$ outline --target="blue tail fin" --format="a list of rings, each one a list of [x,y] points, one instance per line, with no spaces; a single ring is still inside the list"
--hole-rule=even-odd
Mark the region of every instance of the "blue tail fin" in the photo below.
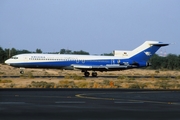
[[[138,60],[144,61],[148,61],[152,55],[156,54],[155,53],[160,47],[170,45],[168,44],[156,41],[147,41],[145,42],[140,46],[132,51],[130,58],[135,61],[140,61]]]

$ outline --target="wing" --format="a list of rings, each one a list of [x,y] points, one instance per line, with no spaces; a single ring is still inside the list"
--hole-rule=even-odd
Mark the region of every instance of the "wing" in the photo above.
[[[71,65],[74,69],[87,70],[102,71],[108,71],[119,70],[123,70],[128,68],[132,68],[133,66],[133,68],[136,66],[124,65],[115,64],[99,65],[101,66],[95,65],[78,65],[74,64],[72,65]]]

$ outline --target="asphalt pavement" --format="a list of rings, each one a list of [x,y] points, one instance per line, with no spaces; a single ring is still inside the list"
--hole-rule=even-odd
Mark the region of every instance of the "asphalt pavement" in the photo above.
[[[50,120],[63,120],[65,119],[90,120],[94,119],[99,120],[101,119],[106,120],[120,120],[118,119],[127,120],[140,120],[138,119],[147,120],[155,120],[153,119],[162,120],[180,120],[180,91],[166,90],[144,90],[112,89],[0,89],[0,120]]]

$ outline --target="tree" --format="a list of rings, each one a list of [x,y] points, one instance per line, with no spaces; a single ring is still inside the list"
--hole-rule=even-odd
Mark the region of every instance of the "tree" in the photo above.
[[[60,54],[71,54],[72,53],[71,50],[63,49],[61,49],[60,52]]]
[[[36,49],[36,53],[42,53],[42,50],[40,49]]]
[[[61,49],[60,52],[60,54],[65,54],[66,50],[65,49]]]
[[[13,48],[9,51],[10,53],[9,52],[10,57],[16,55],[17,55],[17,50],[14,48]]]
[[[114,54],[112,53],[105,53],[100,55],[104,56],[114,56]]]
[[[150,63],[153,65],[149,68],[154,69],[162,69],[175,70],[179,70],[180,68],[180,55],[178,56],[174,54],[170,54],[165,57],[162,57],[155,54],[150,60]]]
[[[168,59],[167,64],[167,68],[171,70],[179,69],[177,68],[179,67],[178,64],[179,66],[178,56],[173,54],[169,54],[167,57],[167,61]]]
[[[17,54],[21,54],[28,53],[33,53],[27,50],[17,50]]]
[[[3,51],[2,47],[0,47],[0,63],[3,63],[5,59],[6,55],[4,49]]]
[[[74,54],[78,54],[85,55],[89,55],[89,53],[85,51],[81,50],[79,51],[75,51],[71,53]]]
[[[152,65],[150,68],[153,69],[160,69],[161,67],[161,58],[156,54],[154,55],[153,55],[149,61]]]

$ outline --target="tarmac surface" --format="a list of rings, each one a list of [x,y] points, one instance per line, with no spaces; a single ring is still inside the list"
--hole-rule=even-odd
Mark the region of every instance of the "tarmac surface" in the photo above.
[[[85,120],[90,120],[94,119],[99,120],[101,119],[106,120],[120,120],[118,119],[127,120],[140,120],[155,120],[153,119],[162,120],[180,120],[180,91],[164,90],[138,90],[116,89],[0,89],[0,120],[50,120],[62,120],[66,119]]]

